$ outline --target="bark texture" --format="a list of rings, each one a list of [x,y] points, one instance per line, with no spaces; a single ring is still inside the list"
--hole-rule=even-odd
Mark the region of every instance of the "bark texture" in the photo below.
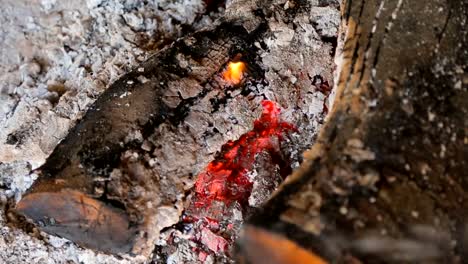
[[[342,6],[342,26],[345,36],[344,48],[341,57],[336,99],[332,110],[314,146],[305,155],[305,162],[280,188],[263,210],[252,218],[243,238],[239,242],[239,257],[248,262],[259,263],[257,254],[264,254],[263,259],[280,248],[273,246],[262,253],[257,252],[255,233],[264,229],[270,231],[270,239],[278,239],[276,233],[333,263],[461,263],[468,257],[467,202],[468,139],[466,134],[468,127],[468,52],[468,35],[467,28],[468,6],[466,1],[364,1],[348,0]]]

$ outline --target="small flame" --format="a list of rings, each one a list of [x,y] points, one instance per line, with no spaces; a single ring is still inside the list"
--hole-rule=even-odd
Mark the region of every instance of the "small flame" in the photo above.
[[[246,67],[245,63],[240,61],[238,62],[229,62],[227,68],[223,73],[223,78],[228,82],[234,85],[239,84],[242,79],[243,75],[245,71]]]

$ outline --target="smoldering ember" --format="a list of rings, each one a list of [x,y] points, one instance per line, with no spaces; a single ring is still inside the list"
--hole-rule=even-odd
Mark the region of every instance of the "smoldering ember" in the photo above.
[[[465,263],[468,258],[468,135],[468,2],[439,0],[418,1],[284,0],[173,0],[139,1],[134,0],[34,1],[6,1],[1,11],[0,52],[0,263],[437,263]]]

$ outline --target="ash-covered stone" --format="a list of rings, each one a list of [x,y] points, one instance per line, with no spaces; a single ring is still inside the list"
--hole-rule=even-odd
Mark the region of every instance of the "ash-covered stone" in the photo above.
[[[311,9],[310,18],[314,25],[316,30],[322,37],[331,38],[336,38],[338,34],[338,30],[340,19],[340,15],[336,7],[332,6],[325,6],[323,7],[315,7]]]

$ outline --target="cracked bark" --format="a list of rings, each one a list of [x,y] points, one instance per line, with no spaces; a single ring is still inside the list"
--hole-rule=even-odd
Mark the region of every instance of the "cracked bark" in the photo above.
[[[305,155],[305,160],[300,169],[291,175],[262,210],[252,217],[238,244],[238,259],[253,263],[286,263],[294,258],[294,253],[281,253],[281,247],[287,244],[305,259],[315,257],[315,263],[325,260],[335,263],[462,263],[468,256],[468,218],[466,202],[468,198],[466,172],[468,168],[467,116],[468,112],[468,60],[467,3],[462,1],[446,1],[434,0],[417,3],[413,1],[349,1],[343,5],[343,28],[347,28],[334,106],[315,145]],[[309,250],[309,255],[303,255],[303,249]],[[279,243],[261,243],[266,240]]]

